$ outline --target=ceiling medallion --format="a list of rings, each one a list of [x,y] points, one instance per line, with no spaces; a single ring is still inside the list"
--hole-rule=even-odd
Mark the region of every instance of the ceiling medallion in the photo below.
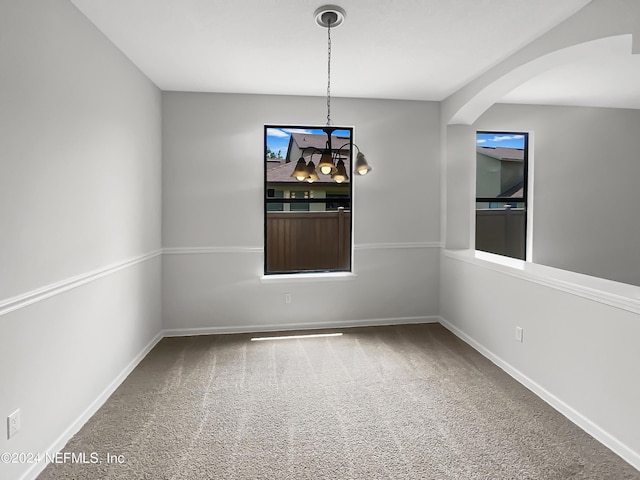
[[[323,28],[329,28],[327,27],[335,28],[341,25],[344,21],[346,14],[345,10],[338,6],[332,5],[326,5],[318,8],[314,13],[315,21],[317,25]]]

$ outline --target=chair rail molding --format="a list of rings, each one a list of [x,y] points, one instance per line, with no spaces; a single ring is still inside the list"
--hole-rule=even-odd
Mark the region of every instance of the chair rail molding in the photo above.
[[[99,268],[76,276],[70,277],[60,281],[28,292],[23,294],[0,301],[0,316],[4,315],[62,293],[94,281],[106,276],[146,261],[161,255],[162,251],[159,249],[149,253],[134,257]]]

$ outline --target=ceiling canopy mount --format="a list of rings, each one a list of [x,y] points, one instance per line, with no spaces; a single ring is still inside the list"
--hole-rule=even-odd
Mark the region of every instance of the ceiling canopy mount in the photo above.
[[[329,27],[334,28],[340,26],[344,21],[346,14],[345,10],[338,6],[334,5],[326,5],[318,8],[314,13],[315,21],[317,25],[323,28],[327,28]]]

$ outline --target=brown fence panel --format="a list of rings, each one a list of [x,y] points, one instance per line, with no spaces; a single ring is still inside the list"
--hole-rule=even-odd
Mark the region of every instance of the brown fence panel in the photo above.
[[[524,210],[520,209],[490,209],[486,210],[476,210],[476,250],[479,250],[525,260],[525,226],[526,218]]]
[[[351,224],[350,211],[339,209],[338,211],[324,212],[267,212],[267,234],[266,245],[267,263],[266,267],[267,273],[297,271],[336,270],[349,270],[350,266],[351,240]]]

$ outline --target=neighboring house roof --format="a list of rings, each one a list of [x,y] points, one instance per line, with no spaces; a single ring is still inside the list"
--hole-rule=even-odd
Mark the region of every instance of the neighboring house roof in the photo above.
[[[299,133],[292,133],[291,135],[286,159],[266,159],[267,165],[267,183],[280,183],[303,184],[291,176],[299,158],[291,158],[292,144],[301,150],[306,163],[311,157],[317,167],[321,157],[317,150],[321,150],[327,147],[327,134]],[[349,137],[332,135],[331,140],[331,144],[332,148],[335,152],[342,147],[340,157],[344,161],[347,172],[351,172],[349,157],[348,153],[350,148]],[[324,175],[318,172],[319,180],[313,184],[336,184],[329,175]],[[348,183],[351,180],[347,180],[344,184]]]
[[[272,170],[270,169],[276,168],[284,164],[286,159],[282,158],[266,158],[266,164],[267,170]]]
[[[524,150],[515,148],[495,147],[489,147],[477,146],[476,148],[477,152],[482,154],[499,160],[506,161],[524,161]]]
[[[296,178],[291,176],[297,163],[297,160],[267,169],[267,183],[285,183],[304,184],[304,182],[299,182]],[[313,185],[322,184],[336,184],[330,175],[325,175],[319,172],[318,171],[319,180],[313,183]],[[342,157],[347,172],[351,171],[350,166],[350,162],[348,157]],[[315,154],[313,158],[316,167],[321,156]],[[350,179],[346,180],[343,185],[348,183]],[[309,157],[304,157],[307,162]]]
[[[296,146],[301,149],[309,148],[324,149],[327,145],[327,134],[293,133],[291,133],[290,142],[295,142]],[[349,138],[347,137],[332,135],[331,138],[332,149],[337,149],[349,143]],[[348,145],[342,149],[348,150]],[[293,161],[298,159],[289,159]]]
[[[502,197],[521,198],[522,198],[524,194],[524,182],[519,182],[519,183],[515,185],[509,189],[503,192],[498,196]]]

